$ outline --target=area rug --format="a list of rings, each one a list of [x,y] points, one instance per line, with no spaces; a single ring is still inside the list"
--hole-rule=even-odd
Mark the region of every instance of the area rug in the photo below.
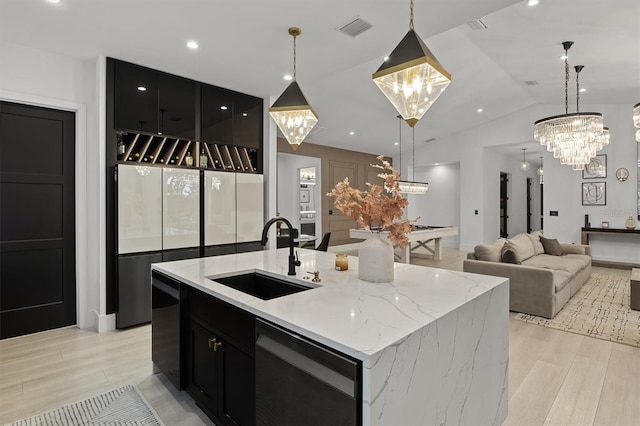
[[[128,385],[123,387],[92,398],[75,403],[66,405],[58,409],[12,423],[12,425],[23,426],[55,426],[90,425],[94,426],[107,425],[111,426],[126,425],[163,425],[156,412],[146,400],[136,385]]]
[[[631,310],[629,306],[630,298],[629,291],[631,278],[597,273],[593,273],[590,278],[553,319],[548,319],[531,315],[519,313],[514,318],[523,321],[548,327],[633,346],[640,347],[640,311]]]

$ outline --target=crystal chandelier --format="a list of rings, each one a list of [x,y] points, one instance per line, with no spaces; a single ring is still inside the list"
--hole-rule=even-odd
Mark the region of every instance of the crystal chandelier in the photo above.
[[[274,120],[286,139],[294,150],[296,150],[318,121],[318,116],[309,104],[296,80],[296,37],[301,34],[300,28],[294,27],[290,27],[287,32],[293,37],[293,80],[281,95],[274,103],[269,110],[269,113]]]
[[[547,148],[548,152],[553,152],[554,158],[559,158],[562,164],[571,165],[573,170],[582,170],[603,146],[609,143],[608,132],[604,132],[602,114],[589,112],[585,113],[579,112],[579,84],[578,75],[584,66],[575,66],[577,92],[576,113],[568,114],[568,84],[569,76],[568,51],[574,42],[568,41],[562,43],[565,51],[564,59],[565,63],[565,114],[549,117],[534,122],[534,138]]]
[[[427,193],[428,189],[428,182],[421,182],[400,180],[398,183],[399,185],[400,193],[408,194],[412,194],[423,195]],[[399,119],[399,143],[400,147],[399,166],[401,172],[402,158],[402,139],[401,135],[402,121],[402,116],[398,114],[397,118]],[[412,127],[413,134],[412,147],[412,159],[413,163],[412,174],[415,180],[415,131]]]
[[[633,106],[633,116],[634,126],[639,129],[636,133],[635,137],[637,142],[640,142],[640,103],[637,104]]]
[[[396,109],[411,128],[417,123],[440,95],[451,82],[451,76],[442,66],[420,38],[414,31],[413,18],[413,0],[411,0],[409,31],[379,68],[372,76],[374,82]]]

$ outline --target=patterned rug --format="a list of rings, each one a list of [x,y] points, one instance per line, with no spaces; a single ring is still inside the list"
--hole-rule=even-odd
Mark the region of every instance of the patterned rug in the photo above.
[[[514,318],[523,321],[566,331],[633,346],[640,347],[640,311],[630,310],[630,278],[624,277],[593,273],[590,278],[553,319],[548,319],[531,315],[519,313]]]
[[[111,426],[148,425],[154,425],[163,426],[162,422],[155,411],[146,400],[136,385],[128,385],[123,387],[89,399],[72,404],[66,405],[58,409],[12,423],[12,425],[23,426],[34,426],[53,425],[57,426],[90,425],[94,426],[107,425]]]

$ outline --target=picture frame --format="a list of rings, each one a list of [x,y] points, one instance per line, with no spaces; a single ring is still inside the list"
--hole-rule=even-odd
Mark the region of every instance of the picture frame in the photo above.
[[[590,163],[586,164],[584,169],[582,173],[582,178],[584,179],[607,178],[607,154],[600,154],[591,159]]]
[[[582,206],[602,206],[606,205],[606,182],[582,182]]]
[[[300,192],[300,202],[303,203],[309,203],[310,201],[310,191],[307,189],[301,189]]]

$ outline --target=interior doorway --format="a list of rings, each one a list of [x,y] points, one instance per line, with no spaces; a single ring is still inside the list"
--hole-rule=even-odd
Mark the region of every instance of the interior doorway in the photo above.
[[[508,193],[508,183],[509,181],[507,173],[501,172],[500,175],[500,204],[499,208],[500,216],[500,237],[504,238],[508,238],[508,200],[509,202]]]
[[[76,324],[75,183],[75,113],[8,102],[0,102],[0,339]]]

